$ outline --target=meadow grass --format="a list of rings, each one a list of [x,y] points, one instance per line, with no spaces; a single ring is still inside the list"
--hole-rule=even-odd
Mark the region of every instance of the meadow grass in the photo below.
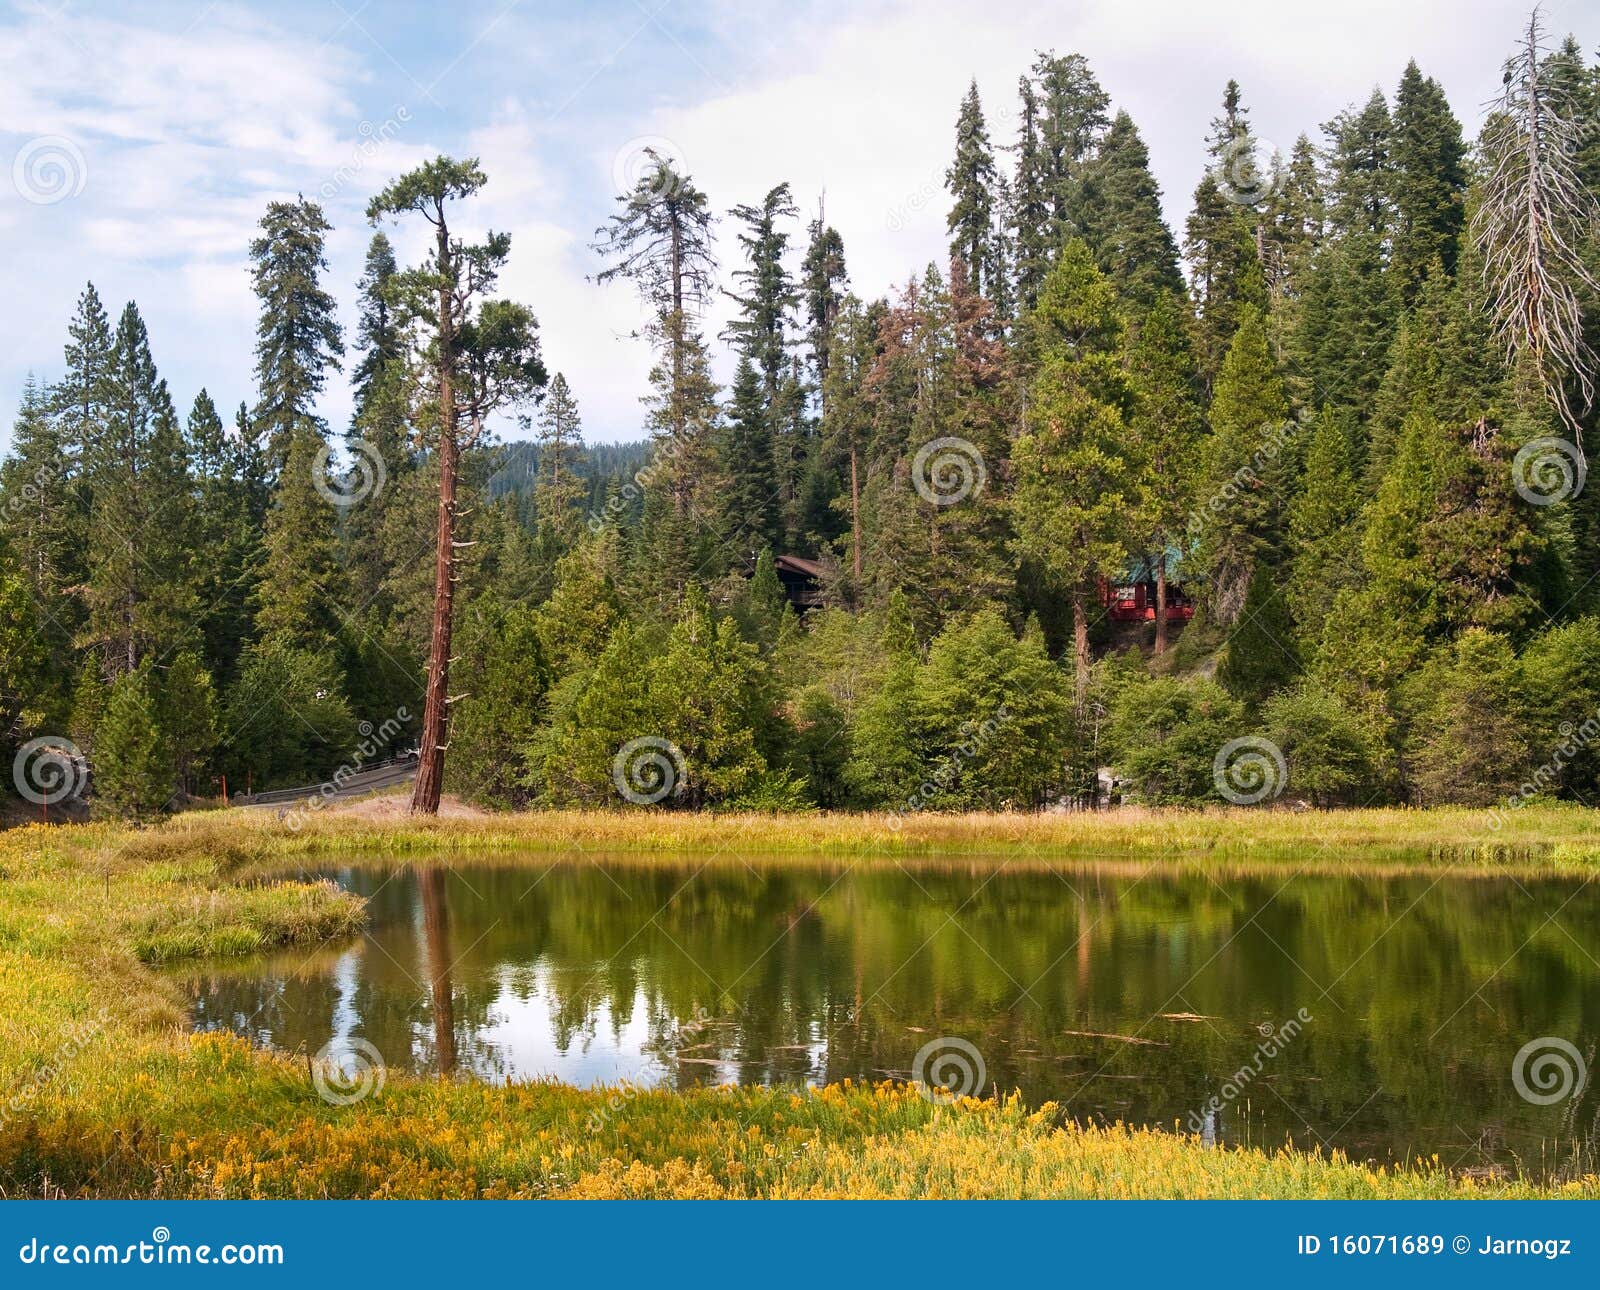
[[[382,1088],[353,1105],[333,1105],[318,1095],[318,1071],[307,1058],[267,1054],[232,1036],[187,1034],[175,985],[155,967],[189,955],[243,954],[282,945],[315,945],[359,928],[362,902],[328,883],[278,876],[311,859],[495,855],[503,864],[520,852],[628,853],[642,862],[702,850],[816,856],[1153,857],[1176,844],[1191,863],[1278,864],[1313,846],[1347,847],[1376,865],[1587,868],[1600,853],[1600,832],[1578,811],[1529,807],[1486,842],[1474,839],[1474,813],[1369,812],[1315,817],[1238,812],[1131,816],[910,818],[895,832],[870,817],[682,817],[577,813],[413,822],[330,812],[292,833],[271,814],[197,813],[142,832],[103,824],[0,832],[0,1191],[9,1196],[1268,1196],[1600,1196],[1600,1180],[1590,1177],[1549,1190],[1521,1180],[1473,1181],[1424,1162],[1396,1172],[1304,1152],[1208,1149],[1174,1131],[1072,1125],[1052,1106],[1029,1112],[1016,1100],[935,1106],[902,1084],[821,1089],[582,1090],[551,1083],[496,1086],[387,1074]]]
[[[137,835],[105,825],[69,830],[77,847],[151,857],[204,853],[239,869],[330,858],[504,857],[507,853],[772,857],[790,863],[796,857],[898,861],[918,857],[992,858],[1010,863],[1029,859],[1196,863],[1223,861],[1347,869],[1352,863],[1397,868],[1538,872],[1600,870],[1600,814],[1573,804],[1539,805],[1493,813],[1477,809],[1302,811],[1237,808],[1183,811],[1142,809],[1071,813],[865,814],[727,814],[592,810],[450,815],[430,819],[361,809],[368,804],[303,814],[292,831],[272,811],[193,812]]]

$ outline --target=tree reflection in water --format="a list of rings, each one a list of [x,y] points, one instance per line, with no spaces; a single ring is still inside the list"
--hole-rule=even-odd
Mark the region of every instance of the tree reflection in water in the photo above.
[[[991,1085],[1059,1103],[1067,1115],[1171,1124],[1199,1111],[1260,1047],[1263,1027],[1308,1011],[1315,1019],[1214,1116],[1217,1140],[1336,1145],[1359,1158],[1438,1153],[1449,1164],[1538,1163],[1551,1144],[1593,1137],[1591,1099],[1545,1107],[1524,1103],[1510,1084],[1511,1058],[1529,1037],[1564,1036],[1593,1063],[1600,1004],[1600,897],[1567,881],[1196,872],[953,861],[889,869],[822,862],[682,863],[620,860],[556,865],[536,883],[525,866],[338,871],[331,876],[370,898],[368,933],[346,946],[216,966],[190,982],[196,1025],[229,1027],[289,1051],[315,1051],[333,1035],[361,1034],[394,1066],[491,1080],[554,1077],[578,1084],[814,1083],[908,1075],[915,1052],[932,1036],[963,1036],[982,1051]]]

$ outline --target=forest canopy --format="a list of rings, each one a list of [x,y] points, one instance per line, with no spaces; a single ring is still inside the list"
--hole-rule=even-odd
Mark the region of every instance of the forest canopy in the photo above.
[[[592,239],[595,277],[637,289],[654,358],[637,444],[586,444],[580,390],[542,361],[540,303],[506,299],[497,277],[518,252],[504,233],[470,241],[478,161],[439,157],[377,192],[357,317],[340,320],[328,284],[326,212],[307,198],[271,202],[248,249],[258,312],[254,398],[228,412],[203,389],[187,410],[174,406],[139,309],[82,289],[58,369],[26,387],[0,477],[0,751],[29,803],[76,794],[100,814],[145,819],[207,797],[313,783],[423,746],[450,791],[481,805],[699,809],[1017,810],[1121,801],[1515,806],[1535,795],[1590,801],[1600,781],[1600,504],[1585,483],[1600,339],[1600,61],[1533,18],[1507,57],[1503,93],[1471,139],[1440,84],[1417,65],[1279,153],[1255,135],[1244,88],[1224,86],[1184,228],[1169,228],[1138,124],[1109,98],[1084,55],[1041,53],[1019,78],[1011,138],[993,135],[975,82],[953,107],[947,254],[880,298],[853,288],[845,239],[777,176],[766,194],[708,194],[669,157],[653,153]],[[427,227],[433,251],[406,267],[384,230],[403,220]],[[353,383],[354,416],[336,428],[317,416],[318,395],[336,378]],[[723,334],[707,335],[707,304],[724,292],[736,309]],[[717,262],[717,226],[737,231],[736,261]],[[509,416],[533,437],[500,443],[489,427]],[[714,376],[717,345],[735,358],[726,388]]]

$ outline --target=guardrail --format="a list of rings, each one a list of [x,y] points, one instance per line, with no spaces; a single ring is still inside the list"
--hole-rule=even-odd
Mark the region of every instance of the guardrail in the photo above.
[[[237,795],[229,804],[236,807],[251,807],[294,803],[318,796],[328,797],[349,795],[367,788],[384,786],[370,781],[386,778],[399,768],[413,769],[419,760],[418,754],[413,752],[368,765],[342,779],[335,778],[293,788],[268,790],[251,795]]]

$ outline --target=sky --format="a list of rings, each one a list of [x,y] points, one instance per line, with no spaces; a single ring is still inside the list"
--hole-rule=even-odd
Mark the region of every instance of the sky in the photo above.
[[[0,445],[28,375],[57,379],[66,324],[85,282],[93,280],[112,314],[135,298],[180,412],[203,386],[223,409],[251,398],[255,310],[246,250],[267,202],[302,194],[323,204],[331,223],[329,284],[353,340],[355,291],[369,237],[366,202],[396,175],[438,153],[479,156],[490,183],[458,216],[461,231],[509,230],[513,246],[502,292],[536,310],[548,368],[567,374],[592,442],[638,439],[650,356],[635,335],[643,312],[627,283],[593,284],[601,264],[589,244],[652,145],[687,168],[718,212],[723,285],[739,259],[727,211],[788,180],[802,213],[792,232],[796,265],[819,201],[844,239],[853,290],[868,299],[947,258],[945,173],[960,96],[976,78],[994,142],[1015,139],[1017,81],[1040,49],[1084,53],[1117,107],[1129,110],[1147,141],[1170,225],[1181,232],[1190,196],[1206,165],[1204,138],[1228,77],[1240,81],[1257,136],[1282,150],[1379,86],[1390,96],[1409,57],[1441,82],[1470,133],[1500,82],[1500,66],[1526,17],[1526,0],[1350,0],[1316,6],[1279,0],[1011,3],[617,0],[578,5],[519,0],[392,4],[376,0],[281,0],[274,2],[0,0],[0,239],[5,245],[0,340]],[[1552,32],[1576,34],[1591,55],[1600,47],[1600,0],[1554,0],[1543,7]],[[352,400],[343,374],[331,378],[319,410],[336,430],[347,425]],[[390,228],[403,263],[421,258],[422,229]],[[724,300],[707,321],[715,337],[729,308]]]

